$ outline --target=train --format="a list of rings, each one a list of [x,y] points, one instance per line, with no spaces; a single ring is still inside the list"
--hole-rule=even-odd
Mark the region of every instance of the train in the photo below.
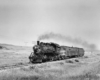
[[[29,61],[32,63],[40,63],[44,62],[53,61],[62,60],[71,58],[80,57],[84,56],[84,52],[85,52],[83,48],[76,47],[72,47],[60,45],[56,43],[51,42],[49,43],[48,43],[37,41],[37,44],[33,46],[33,52],[31,52],[31,54],[29,56]]]

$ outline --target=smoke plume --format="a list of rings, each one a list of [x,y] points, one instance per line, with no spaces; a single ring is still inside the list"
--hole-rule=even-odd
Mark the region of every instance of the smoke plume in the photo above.
[[[52,33],[47,33],[39,36],[38,40],[45,40],[50,39],[54,39],[62,41],[71,43],[80,45],[84,48],[90,50],[96,50],[96,45],[95,44],[91,44],[86,41],[81,40],[83,39],[77,38],[73,38],[69,36],[64,36],[60,34],[56,34],[51,32]]]

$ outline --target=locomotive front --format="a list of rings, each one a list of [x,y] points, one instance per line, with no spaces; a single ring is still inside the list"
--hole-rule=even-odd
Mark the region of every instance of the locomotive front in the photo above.
[[[29,57],[30,62],[33,62],[31,63],[36,62],[41,62],[39,61],[38,61],[40,50],[41,52],[40,45],[39,47],[40,42],[38,41],[37,40],[37,45],[34,45],[33,48],[33,53],[32,51]]]
[[[30,62],[34,63],[35,62],[43,62],[52,60],[54,56],[59,55],[57,53],[57,49],[58,45],[53,43],[45,43],[38,41],[37,40],[37,45],[33,46],[33,51],[29,57]]]

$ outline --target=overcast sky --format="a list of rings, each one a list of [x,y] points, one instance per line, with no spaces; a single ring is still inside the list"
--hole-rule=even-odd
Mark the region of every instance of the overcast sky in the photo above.
[[[91,43],[95,43],[98,47],[100,50],[100,36],[99,38],[100,30],[100,1],[98,0],[0,0],[0,42],[7,43],[16,44],[20,45],[25,43],[23,42],[28,42],[30,43],[38,38],[38,36],[46,32],[52,32],[61,34],[67,36],[65,35],[70,36],[74,38],[74,37],[78,37],[87,41]]]

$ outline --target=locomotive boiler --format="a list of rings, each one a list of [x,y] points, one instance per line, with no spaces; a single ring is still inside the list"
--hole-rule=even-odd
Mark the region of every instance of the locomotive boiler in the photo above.
[[[52,43],[46,43],[38,41],[37,40],[37,45],[33,46],[33,52],[30,54],[29,59],[31,63],[38,63],[50,61],[62,60],[70,58],[79,57],[85,56],[84,55],[84,50],[85,49],[76,47],[62,46],[58,45],[60,44]]]

